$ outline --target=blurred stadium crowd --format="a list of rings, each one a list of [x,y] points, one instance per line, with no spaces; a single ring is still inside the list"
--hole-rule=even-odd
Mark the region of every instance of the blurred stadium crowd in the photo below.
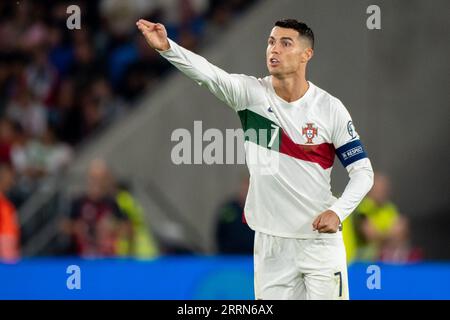
[[[232,19],[247,8],[255,0],[164,0],[158,1],[136,0],[131,1],[113,0],[91,1],[76,1],[80,7],[82,26],[81,30],[69,30],[66,26],[68,2],[52,1],[24,1],[0,2],[0,259],[13,260],[20,257],[20,208],[40,185],[43,178],[58,174],[68,167],[78,147],[90,137],[132,108],[143,93],[150,91],[169,70],[169,65],[147,46],[143,37],[136,31],[135,22],[138,18],[160,21],[166,25],[170,37],[185,47],[194,50],[208,43],[212,36],[231,23]],[[85,192],[72,200],[68,216],[61,229],[71,240],[65,254],[94,257],[129,256],[147,258],[170,252],[154,238],[144,220],[142,208],[125,185],[118,183],[104,161],[96,159],[88,170]],[[379,260],[403,262],[421,260],[421,251],[410,246],[407,221],[390,200],[389,178],[379,174],[374,188],[357,210],[344,224],[344,234],[349,260]],[[216,242],[218,253],[246,254],[252,252],[254,234],[241,220],[248,184],[248,177],[243,177],[236,196],[219,206],[217,214]]]
[[[1,205],[9,209],[1,211],[0,236],[2,240],[10,233],[16,239],[20,239],[19,218],[14,213],[40,186],[41,181],[50,175],[55,175],[67,168],[78,147],[90,137],[112,122],[134,105],[144,91],[149,91],[168,72],[168,63],[147,46],[143,37],[136,30],[135,23],[140,17],[164,23],[171,38],[190,49],[196,49],[205,44],[212,35],[228,25],[235,16],[247,8],[254,0],[179,0],[151,1],[144,0],[58,1],[4,1],[0,2],[0,155],[2,190]],[[69,30],[66,25],[68,15],[67,8],[73,4],[79,5],[81,13],[81,29]],[[14,257],[19,255],[19,249],[12,249],[9,239],[0,243],[0,257]],[[79,244],[78,253],[91,252],[95,249]],[[100,249],[99,255],[107,254]],[[114,254],[108,249],[108,255]]]

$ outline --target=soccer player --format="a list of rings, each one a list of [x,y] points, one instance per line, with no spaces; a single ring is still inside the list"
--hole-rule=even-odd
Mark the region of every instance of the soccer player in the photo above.
[[[250,174],[250,184],[245,207],[245,217],[248,224],[255,231],[254,250],[254,282],[256,299],[349,299],[345,250],[342,238],[341,225],[344,220],[356,207],[373,185],[373,170],[348,112],[340,100],[306,80],[306,67],[314,52],[314,34],[306,24],[293,19],[277,21],[268,38],[266,54],[266,63],[270,75],[260,78],[239,74],[229,74],[198,55],[178,45],[168,37],[164,25],[140,19],[137,26],[150,46],[186,75],[207,88],[238,113],[244,130],[270,130],[269,139],[245,139],[246,158]],[[335,154],[347,169],[350,179],[341,197],[337,199],[331,194],[330,177]],[[276,162],[275,170],[261,170],[260,163],[266,160]],[[256,155],[261,158],[264,154],[261,150],[267,151],[264,159],[258,163],[247,161]]]

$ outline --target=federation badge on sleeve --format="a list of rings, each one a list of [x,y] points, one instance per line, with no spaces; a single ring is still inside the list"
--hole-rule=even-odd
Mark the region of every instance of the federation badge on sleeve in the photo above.
[[[356,132],[352,121],[349,121],[347,124],[347,129],[348,133],[353,140],[356,136]]]

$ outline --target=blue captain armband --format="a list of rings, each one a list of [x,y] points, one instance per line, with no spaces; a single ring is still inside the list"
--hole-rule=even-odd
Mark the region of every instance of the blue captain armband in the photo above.
[[[336,149],[336,154],[339,159],[344,167],[346,167],[351,164],[361,159],[366,158],[367,158],[367,155],[362,144],[360,140],[359,139],[350,142]]]

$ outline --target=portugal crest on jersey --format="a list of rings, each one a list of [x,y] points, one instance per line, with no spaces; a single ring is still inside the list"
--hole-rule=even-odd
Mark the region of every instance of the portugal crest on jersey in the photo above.
[[[304,135],[306,137],[307,141],[306,143],[308,144],[312,144],[313,142],[313,138],[317,136],[318,132],[318,128],[312,123],[308,123],[305,125],[307,126],[302,128],[302,135]]]

